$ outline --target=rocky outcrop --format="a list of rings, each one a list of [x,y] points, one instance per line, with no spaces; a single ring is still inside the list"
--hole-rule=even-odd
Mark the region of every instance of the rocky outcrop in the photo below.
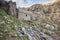
[[[47,24],[45,23],[40,24],[45,28],[49,30],[57,30],[54,28],[58,28],[54,25]]]
[[[17,31],[19,37],[20,37],[24,36],[22,37],[27,36],[28,38],[28,40],[53,40],[53,38],[51,36],[47,35],[43,32],[42,32],[38,29],[36,29],[38,28],[34,26],[32,27],[27,27],[29,26],[24,27],[20,28],[22,27],[16,27],[18,26],[15,27]]]
[[[43,8],[40,4],[39,6],[37,5],[33,5],[32,7],[27,9],[19,8],[18,17],[18,19],[23,20],[31,21],[35,21],[39,19],[40,17],[41,19],[43,15],[44,17],[43,9],[41,8]],[[40,6],[41,6],[41,7],[40,8]],[[33,10],[34,10],[34,11],[33,12]]]
[[[60,17],[60,14],[59,14],[60,13],[59,9],[60,10],[60,6],[59,3],[55,3],[51,5],[46,5],[45,7],[44,5],[36,4],[36,5],[31,6],[30,8],[26,9],[19,8],[18,17],[19,20],[25,20],[25,21],[29,21],[30,22],[30,21],[36,21],[39,20],[40,18],[42,18],[42,17],[45,18],[47,21],[43,20],[43,22],[45,21],[46,22],[46,24],[43,24],[43,26],[40,25],[40,24],[42,24],[42,23],[40,23],[39,25],[36,26],[37,28],[38,26],[41,27],[39,31],[39,28],[38,29],[34,27],[30,27],[30,26],[26,27],[24,26],[21,28],[21,31],[19,30],[18,31],[20,31],[20,32],[18,32],[19,35],[21,37],[21,36],[28,36],[29,37],[29,40],[58,40],[58,37],[57,37],[59,35],[59,32],[57,32],[58,30],[57,30],[58,26],[53,25],[54,23],[59,23],[60,20],[59,18]],[[53,21],[53,23],[52,22],[49,22],[49,20],[52,20]],[[46,19],[47,17],[49,20]],[[41,22],[40,20],[39,22]],[[49,23],[51,23],[49,24]],[[42,27],[44,27],[42,28]],[[20,34],[22,34],[20,35]],[[45,17],[46,17],[46,18]],[[41,19],[42,20],[42,19]],[[40,25],[40,26],[39,25]],[[42,32],[41,31],[42,31]],[[57,32],[57,33],[56,33]],[[57,35],[58,34],[58,35]],[[49,35],[49,36],[48,36]]]
[[[53,20],[55,23],[59,23],[60,22],[60,18],[59,17],[60,17],[60,11],[59,11],[60,10],[60,3],[59,3],[60,1],[58,1],[51,4],[51,5],[42,5],[42,4],[35,4],[35,5],[33,5],[32,6],[28,8],[27,9],[25,8],[25,9],[22,8],[19,8],[19,10],[20,12],[18,12],[18,15],[20,15],[21,14],[21,15],[25,15],[25,13],[28,14],[29,11],[29,14],[28,17],[31,16],[34,21],[36,18],[41,19],[39,18],[40,16],[44,16],[45,17],[46,16],[47,18]],[[20,9],[22,9],[25,10],[24,12],[22,12]],[[25,19],[27,18],[28,19],[26,16],[24,16],[25,17]],[[25,11],[28,11],[28,12]],[[20,16],[17,16],[20,17]],[[38,14],[38,13],[40,13]],[[21,12],[22,12],[22,13]],[[25,12],[25,13],[24,12]],[[22,14],[23,13],[23,14]],[[22,18],[22,17],[21,17]]]
[[[16,8],[17,10],[16,3],[16,2],[9,1],[8,4],[9,2],[9,12],[8,13],[14,17],[17,17],[17,12]]]
[[[17,10],[16,3],[17,2],[8,1],[8,2],[4,0],[0,0],[0,9],[1,9],[5,10],[7,14],[14,16],[12,17],[17,17],[17,11],[16,8]]]
[[[58,22],[59,24],[60,18],[59,19],[60,13],[60,1],[54,3],[53,4],[44,6],[44,12],[47,17],[48,18],[52,20],[57,23]]]
[[[29,9],[28,7],[28,11],[32,11],[39,12],[43,11],[43,6],[40,4],[36,4],[32,5]]]
[[[52,40],[54,39],[49,36],[45,34],[36,28],[34,27],[26,27],[24,28],[23,29],[24,33],[29,37],[29,40]]]
[[[59,18],[60,17],[60,3],[59,2],[58,3],[57,2],[51,5],[47,5],[47,6],[45,6],[40,4],[37,4],[30,7],[30,8],[25,9],[25,8],[19,8],[19,10],[17,10],[18,11],[18,14],[17,15],[18,15],[18,18],[19,20],[17,20],[17,18],[13,18],[16,17],[16,3],[15,2],[9,1],[9,2],[7,2],[6,7],[5,4],[2,1],[3,5],[0,3],[2,6],[0,6],[0,7],[2,7],[3,9],[6,8],[6,10],[10,10],[8,11],[10,15],[14,16],[14,17],[12,17],[8,15],[4,11],[1,12],[1,10],[0,10],[0,37],[1,39],[0,40],[25,40],[26,39],[26,40],[59,40],[60,37],[60,18]],[[7,5],[8,4],[8,6]],[[40,20],[38,21],[38,20]],[[22,20],[23,20],[23,21]],[[57,23],[57,24],[56,23]],[[56,25],[55,24],[56,24]]]

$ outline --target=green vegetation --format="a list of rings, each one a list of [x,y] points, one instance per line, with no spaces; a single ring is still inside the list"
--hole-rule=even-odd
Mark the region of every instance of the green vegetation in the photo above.
[[[18,31],[17,31],[15,26],[20,27],[28,26],[32,26],[36,25],[34,22],[30,21],[21,21],[16,18],[12,17],[9,15],[7,15],[5,11],[1,9],[0,10],[0,40],[5,40],[7,38],[8,38],[10,34],[9,34],[13,29],[14,33],[15,31],[18,36]],[[21,37],[22,39],[23,40],[23,38],[27,40],[27,38],[23,37]],[[3,38],[4,38],[4,39],[3,39]]]
[[[48,32],[45,32],[45,34],[50,35]]]
[[[60,23],[54,23],[54,21],[50,20],[47,18],[43,19],[42,17],[41,22],[42,23],[44,23],[52,25],[55,24],[57,25],[57,29],[56,27],[57,30],[53,31],[57,34],[56,35],[60,37]],[[40,29],[43,30],[44,29],[42,25],[40,25]],[[45,34],[50,35],[48,32],[49,31],[45,32]]]
[[[20,39],[23,40],[28,40],[28,36],[21,36]]]
[[[22,27],[27,26],[32,26],[30,27],[35,26],[36,26],[36,23],[33,21],[23,21],[22,23]]]
[[[43,24],[47,24],[51,25],[55,24],[53,21],[45,17],[46,18],[41,18],[40,21],[41,24],[40,24],[39,23],[38,29],[40,29],[41,31],[46,28],[42,27],[45,25],[41,25]]]
[[[6,40],[4,39],[8,38],[9,34],[10,35],[9,33],[13,30],[16,32],[17,32],[15,28],[15,25],[20,25],[20,23],[17,19],[10,16],[6,14],[6,12],[4,10],[0,9],[0,40]],[[13,28],[14,28],[15,29],[13,29]]]
[[[5,16],[6,14],[6,12],[1,9],[0,10],[0,16]]]
[[[16,30],[16,26],[19,27],[23,27],[28,26],[32,27],[33,26],[37,26],[37,28],[41,30],[43,32],[43,29],[45,29],[41,24],[44,23],[52,25],[55,24],[53,21],[47,18],[41,18],[41,22],[42,23],[38,25],[38,23],[37,25],[35,21],[21,21],[16,18],[12,17],[9,15],[7,15],[5,11],[1,9],[0,10],[0,40],[4,40],[7,38],[9,38],[7,37],[11,34],[9,34],[12,30],[16,32],[17,36],[18,35],[18,31]],[[60,23],[57,23],[58,28],[57,26],[58,30],[55,31],[58,36],[60,36]],[[22,40],[28,40],[28,37],[27,36],[25,37],[26,36],[22,37],[24,36],[20,37],[21,39]],[[49,33],[48,32],[44,32],[45,34],[49,35]],[[5,39],[3,39],[3,38],[4,38]]]
[[[60,38],[60,23],[57,23],[57,30],[55,32]]]
[[[0,40],[7,39],[5,38],[9,36],[8,35],[9,31],[7,26],[6,28],[6,24],[4,20],[3,16],[7,16],[6,15],[5,11],[0,9]]]
[[[41,21],[43,23],[50,24],[51,25],[55,23],[51,20],[47,18],[42,18]]]

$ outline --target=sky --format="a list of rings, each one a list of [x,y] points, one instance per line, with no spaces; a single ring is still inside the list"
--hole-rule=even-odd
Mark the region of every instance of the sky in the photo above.
[[[18,8],[19,6],[22,7],[29,7],[33,5],[34,4],[43,4],[54,1],[52,0],[13,0],[11,1],[16,2]]]

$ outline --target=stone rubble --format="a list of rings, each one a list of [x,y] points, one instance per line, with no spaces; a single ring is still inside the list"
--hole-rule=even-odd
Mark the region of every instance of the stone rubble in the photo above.
[[[43,33],[43,32],[41,32],[39,29],[36,28],[36,27],[23,27],[23,28],[20,28],[19,32],[20,32],[19,34],[20,34],[21,37],[21,34],[24,34],[24,35],[22,35],[22,36],[27,35],[29,39],[29,40],[53,40],[53,38]],[[21,31],[23,31],[21,32]],[[22,33],[23,32],[23,33]]]

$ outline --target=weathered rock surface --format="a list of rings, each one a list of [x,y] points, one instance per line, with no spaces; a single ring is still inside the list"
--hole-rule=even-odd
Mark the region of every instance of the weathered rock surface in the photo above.
[[[53,38],[45,34],[35,27],[24,27],[26,28],[22,28],[24,32],[29,38],[29,40],[53,40]]]
[[[43,23],[43,25],[42,23],[43,27],[49,30],[55,30],[55,26],[49,24]]]
[[[56,23],[59,23],[60,22],[60,18],[59,17],[60,17],[60,3],[59,3],[60,1],[56,2],[50,5],[42,5],[42,4],[36,4],[31,6],[30,8],[24,9],[23,8],[19,8],[19,10],[20,12],[18,12],[18,17],[20,17],[22,15],[22,16],[24,16],[24,17],[21,17],[22,18],[26,19],[26,18],[28,19],[30,19],[30,16],[32,17],[33,20],[36,20],[36,18],[38,18],[39,19],[40,16],[44,17],[43,16],[46,16],[48,18],[52,20]],[[25,16],[25,13],[27,14],[27,17]],[[22,10],[24,10],[24,12]],[[37,15],[38,17],[36,17]],[[27,18],[28,16],[29,18]],[[28,13],[29,13],[29,16]],[[38,14],[38,13],[40,13]],[[19,15],[21,15],[19,16]],[[22,10],[21,10],[22,9]],[[27,11],[28,11],[28,12]],[[22,13],[21,13],[22,12]],[[39,15],[40,14],[40,15]],[[39,16],[38,15],[39,15]]]
[[[39,4],[36,4],[34,5],[29,8],[18,8],[18,19],[22,20],[33,21],[39,20],[38,19],[43,17],[44,16],[43,7],[43,6]]]
[[[57,2],[51,5],[44,6],[39,4],[34,5],[27,9],[24,8],[22,9],[21,8],[18,10],[18,18],[19,20],[23,20],[23,21],[19,21],[16,18],[14,18],[6,14],[7,15],[3,14],[3,12],[0,12],[0,36],[1,38],[5,38],[3,40],[25,40],[24,36],[25,37],[29,39],[26,39],[26,40],[59,40],[60,37],[60,3],[59,2]],[[12,16],[16,16],[16,12],[13,12],[13,10],[12,9],[15,9],[14,11],[16,11],[16,5],[15,4],[13,5],[13,3],[11,1],[9,10],[10,9],[11,13]],[[39,24],[37,24],[37,20],[39,20],[38,22],[39,22]],[[42,20],[42,17],[45,18],[44,20]],[[39,21],[42,20],[43,22]],[[53,25],[53,24],[56,24],[56,25]],[[34,22],[32,23],[32,21]],[[34,26],[36,26],[35,28]],[[0,40],[2,40],[2,39],[0,39]],[[48,19],[45,19],[48,18]],[[48,21],[51,20],[51,21]],[[45,18],[45,17],[47,17]],[[48,20],[48,19],[50,19]],[[52,22],[52,21],[54,21]],[[43,24],[43,23],[45,23]],[[56,25],[58,25],[56,26]],[[5,32],[7,32],[5,33]],[[8,35],[8,34],[10,34]],[[21,39],[21,38],[23,38]],[[15,6],[15,7],[14,6]],[[13,7],[14,7],[14,8]],[[0,11],[1,11],[1,10]],[[41,18],[41,19],[40,18]],[[40,19],[40,20],[39,19]],[[57,24],[56,23],[57,23]],[[41,24],[42,24],[42,25]],[[26,26],[26,27],[25,26]],[[7,36],[6,35],[7,35]]]

